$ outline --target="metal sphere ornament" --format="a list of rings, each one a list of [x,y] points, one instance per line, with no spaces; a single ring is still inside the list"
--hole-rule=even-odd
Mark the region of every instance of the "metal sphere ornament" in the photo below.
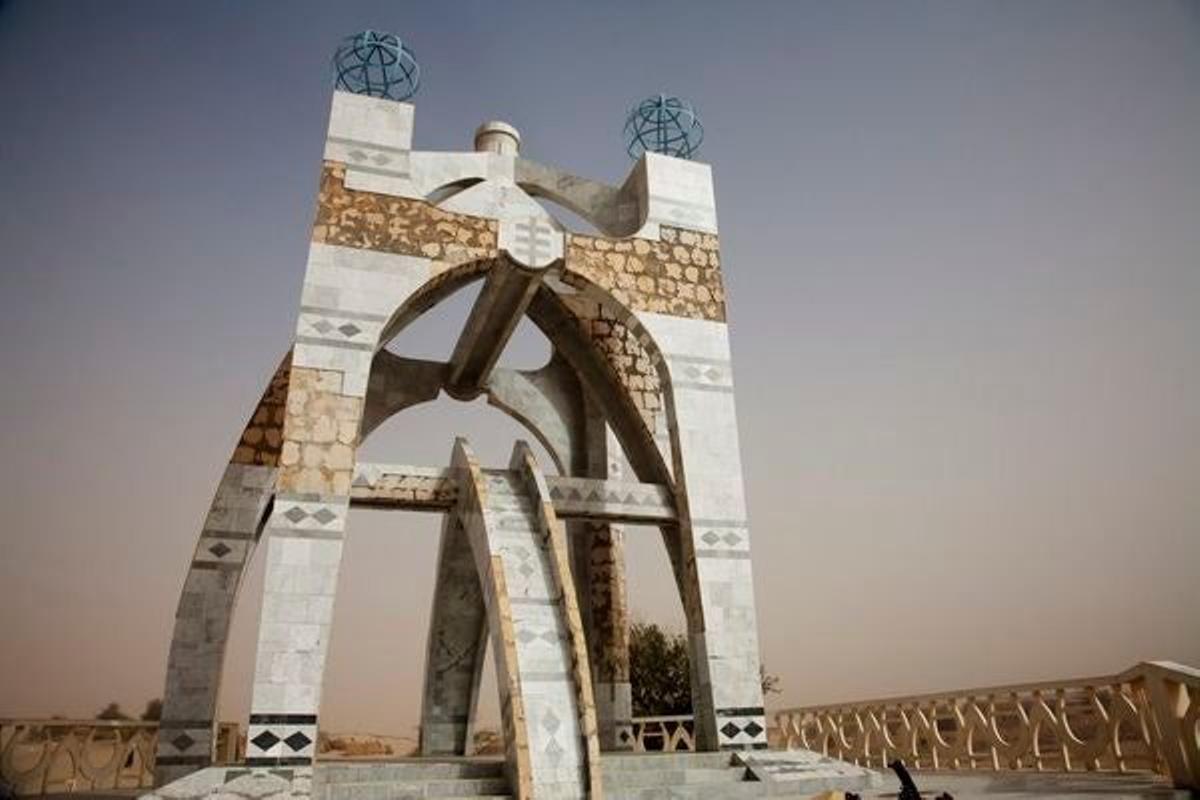
[[[412,50],[394,34],[370,30],[366,30],[345,38],[332,59],[336,75],[335,88],[349,92],[400,101],[409,100],[419,89],[420,69]]]
[[[637,161],[646,151],[687,159],[694,157],[703,139],[703,128],[691,103],[676,96],[661,94],[644,99],[628,113],[624,129],[626,149],[631,158]]]

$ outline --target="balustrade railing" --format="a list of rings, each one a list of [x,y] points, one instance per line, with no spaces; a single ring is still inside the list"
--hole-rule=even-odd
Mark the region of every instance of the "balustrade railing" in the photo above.
[[[689,715],[645,717],[632,719],[633,735],[633,751],[638,752],[690,752],[695,750],[694,740],[693,717]]]
[[[991,687],[953,692],[781,710],[775,718],[786,747],[807,749],[869,767],[881,768],[898,758],[911,769],[1157,772],[1169,778],[1177,788],[1200,789],[1200,670],[1168,662],[1146,662],[1117,675],[1067,681]]]
[[[153,787],[154,764],[159,723],[135,721],[2,719],[0,723],[0,779],[19,795],[34,795]],[[239,726],[235,723],[222,723],[218,729],[216,763],[232,763],[240,757]]]
[[[784,747],[807,749],[869,767],[882,768],[896,758],[912,769],[1128,772],[1151,771],[1165,775],[1177,788],[1200,789],[1200,670],[1166,662],[1146,662],[1116,675],[1067,681],[1024,684],[782,710],[775,717]],[[20,795],[152,787],[158,723],[128,721],[0,719],[0,778]],[[682,752],[696,749],[691,715],[634,718],[633,749],[637,752]],[[216,763],[233,763],[241,757],[238,724],[222,722],[218,731]]]

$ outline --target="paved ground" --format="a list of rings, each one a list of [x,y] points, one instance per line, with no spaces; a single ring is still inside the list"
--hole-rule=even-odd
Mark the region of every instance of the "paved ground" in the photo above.
[[[916,772],[912,778],[925,799],[930,800],[945,791],[957,800],[986,797],[1002,799],[1063,797],[1077,800],[1081,798],[1096,798],[1106,800],[1116,800],[1120,798],[1189,798],[1197,796],[1185,791],[1175,791],[1160,777],[1148,775],[1112,775],[1048,773],[980,773]],[[879,797],[896,797],[899,784],[890,772],[885,780],[885,792],[864,796]]]
[[[1068,798],[1072,800],[1121,800],[1137,798],[1151,798],[1158,800],[1196,798],[1200,795],[1172,789],[1162,778],[1148,775],[1103,775],[1048,773],[976,773],[914,772],[914,781],[926,800],[933,800],[940,793],[947,792],[956,800],[970,800],[987,797],[1002,800],[1018,800],[1022,798]],[[146,790],[124,790],[99,793],[81,793],[46,795],[47,800],[130,800]],[[884,788],[878,792],[863,793],[863,798],[895,798],[898,792],[898,783],[890,772],[885,777]]]

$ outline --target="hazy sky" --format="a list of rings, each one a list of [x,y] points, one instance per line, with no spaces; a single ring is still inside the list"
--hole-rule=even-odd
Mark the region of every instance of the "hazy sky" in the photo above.
[[[708,132],[699,157],[714,164],[752,526],[763,657],[784,688],[771,702],[795,704],[1120,671],[1143,658],[1200,662],[1200,3],[1177,0],[809,3],[38,2],[0,5],[0,508],[0,715],[90,715],[110,699],[132,708],[161,693],[174,607],[203,516],[235,439],[293,331],[314,205],[331,82],[328,60],[340,37],[371,26],[410,40],[425,71],[414,136],[419,149],[467,149],[477,123],[499,117],[521,129],[526,156],[617,184],[631,167],[619,137],[625,109],[642,96],[666,90],[693,99]],[[321,721],[326,727],[407,733],[415,722],[436,547],[435,517],[355,511],[343,566]],[[397,417],[366,445],[364,459],[445,464],[455,432],[468,434],[486,461],[502,465],[520,428],[497,411],[447,400]],[[639,616],[681,625],[665,557],[653,532],[630,530],[630,594]],[[223,716],[245,719],[261,583],[261,562],[244,587],[226,672]],[[463,296],[401,337],[401,352],[444,358],[471,298]],[[513,363],[534,366],[546,347],[523,333]]]

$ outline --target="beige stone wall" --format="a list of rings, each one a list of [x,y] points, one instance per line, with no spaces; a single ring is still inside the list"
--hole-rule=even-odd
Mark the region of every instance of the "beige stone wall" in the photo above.
[[[279,464],[278,490],[287,493],[314,493],[324,495],[349,496],[363,399],[341,394],[342,372],[297,367],[291,370],[291,385],[286,404],[286,424],[287,438],[282,447]]]
[[[452,264],[496,256],[497,221],[444,211],[424,201],[349,189],[344,186],[345,165],[334,162],[325,162],[322,172],[316,220],[313,231],[313,241],[385,252],[424,257]]]
[[[566,258],[568,277],[574,272],[609,292],[629,309],[716,321],[725,321],[725,297],[720,268],[718,236],[663,226],[660,241],[640,239],[612,240],[601,237],[569,235]]]

